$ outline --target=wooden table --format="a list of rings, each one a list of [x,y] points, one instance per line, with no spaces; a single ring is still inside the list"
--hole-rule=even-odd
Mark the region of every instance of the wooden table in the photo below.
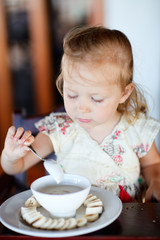
[[[98,231],[88,234],[80,236],[75,237],[63,238],[53,238],[55,239],[59,239],[74,240],[72,239],[81,240],[107,240],[112,239],[110,240],[121,239],[119,240],[127,239],[131,240],[136,239],[140,240],[145,239],[149,240],[160,239],[160,203],[123,203],[123,209],[118,219],[108,226]],[[6,228],[1,225],[0,228],[0,239],[8,239],[21,240],[19,239],[26,240],[31,239],[35,240],[40,239],[44,240],[49,238],[41,238],[21,235],[10,230]]]

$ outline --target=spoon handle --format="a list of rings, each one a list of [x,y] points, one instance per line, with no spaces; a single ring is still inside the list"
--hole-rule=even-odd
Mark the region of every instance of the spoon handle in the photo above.
[[[46,170],[47,170],[49,174],[53,175],[53,176],[58,184],[60,182],[62,181],[64,177],[64,173],[62,167],[53,159],[45,159],[39,156],[39,155],[30,144],[29,148],[31,152],[32,150],[32,154],[33,153],[40,159],[44,161],[44,166]]]
[[[37,157],[43,161],[45,161],[47,160],[43,158],[39,156],[39,155],[34,149],[31,145],[29,146],[28,146],[32,153],[34,153]]]

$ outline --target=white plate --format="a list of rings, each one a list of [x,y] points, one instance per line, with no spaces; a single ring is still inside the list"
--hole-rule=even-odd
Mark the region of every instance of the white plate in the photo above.
[[[33,194],[30,190],[25,191],[14,196],[10,198],[3,203],[0,208],[0,219],[3,225],[12,230],[19,233],[26,235],[42,237],[67,237],[80,235],[90,233],[103,228],[107,226],[117,219],[120,214],[122,210],[122,204],[120,199],[111,192],[94,187],[92,187],[90,193],[95,195],[102,200],[104,206],[104,210],[102,214],[99,219],[94,222],[87,223],[87,225],[83,227],[70,230],[59,231],[53,230],[46,230],[36,229],[31,227],[24,223],[20,216],[20,208],[24,205],[25,201]],[[84,214],[84,208],[83,206],[78,209],[76,216],[80,217],[80,216]],[[47,216],[47,212],[41,208],[40,210]]]

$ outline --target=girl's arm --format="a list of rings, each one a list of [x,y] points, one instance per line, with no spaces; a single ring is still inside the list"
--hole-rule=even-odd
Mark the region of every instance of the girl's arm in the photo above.
[[[160,202],[160,155],[158,152],[154,142],[151,147],[151,148],[145,157],[141,158],[140,160],[142,171],[142,173],[148,186],[148,188],[146,192],[146,196],[145,197],[146,201],[151,201],[153,197],[154,198],[158,201]]]
[[[30,131],[26,131],[21,127],[17,129],[13,126],[8,130],[8,131],[5,142],[1,157],[1,164],[3,169],[7,174],[14,175],[22,172],[26,170],[40,161],[29,149],[27,146],[32,145],[39,154],[40,156],[44,157],[48,155],[52,152],[53,152],[53,146],[49,137],[43,133],[39,133],[36,137],[35,140]]]

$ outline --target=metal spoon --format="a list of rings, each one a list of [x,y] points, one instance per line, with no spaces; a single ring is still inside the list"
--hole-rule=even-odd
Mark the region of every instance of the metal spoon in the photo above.
[[[62,168],[58,162],[56,160],[52,159],[47,159],[43,158],[40,156],[39,155],[34,149],[31,145],[27,147],[29,147],[29,148],[32,152],[33,153],[40,159],[43,161],[44,161],[44,166],[48,173],[53,176],[53,178],[57,181],[55,182],[59,183],[63,180],[64,176],[64,173]]]

